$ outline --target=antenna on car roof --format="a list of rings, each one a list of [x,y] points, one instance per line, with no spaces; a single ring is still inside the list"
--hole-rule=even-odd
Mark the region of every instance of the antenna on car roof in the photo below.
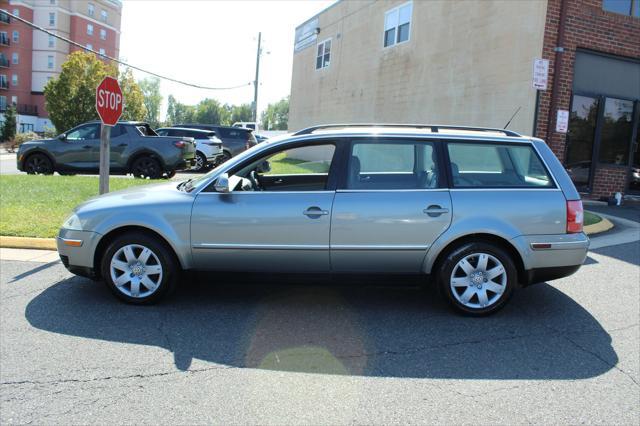
[[[511,117],[506,124],[503,129],[507,129],[507,128],[513,119],[517,114],[521,108],[521,106],[519,106]]]

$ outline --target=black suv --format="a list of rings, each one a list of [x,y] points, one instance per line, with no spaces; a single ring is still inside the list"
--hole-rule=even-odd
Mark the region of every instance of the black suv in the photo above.
[[[251,129],[217,125],[205,124],[181,124],[172,126],[176,127],[209,130],[215,132],[217,137],[222,140],[225,159],[225,161],[257,144],[256,139]]]

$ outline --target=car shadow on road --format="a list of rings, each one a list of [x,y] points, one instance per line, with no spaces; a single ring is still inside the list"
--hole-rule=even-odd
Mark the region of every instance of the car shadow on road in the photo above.
[[[79,277],[72,277],[49,287],[28,304],[25,314],[31,325],[45,331],[84,338],[161,347],[173,352],[175,368],[188,371],[193,359],[197,359],[234,367],[327,374],[387,377],[474,379],[579,379],[597,376],[611,369],[618,361],[609,336],[593,316],[565,294],[549,285],[542,284],[519,291],[505,309],[490,317],[472,318],[456,315],[433,293],[413,287],[394,285],[333,285],[220,283],[218,279],[184,280],[179,290],[164,303],[154,306],[129,306],[115,300],[104,286]]]

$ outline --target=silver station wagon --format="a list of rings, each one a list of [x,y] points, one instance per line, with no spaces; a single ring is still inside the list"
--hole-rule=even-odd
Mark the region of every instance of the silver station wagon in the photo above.
[[[104,281],[115,295],[128,303],[154,303],[179,285],[182,270],[345,274],[397,274],[390,282],[401,283],[405,277],[422,275],[425,283],[434,283],[454,308],[467,314],[482,315],[501,309],[516,288],[573,274],[585,260],[589,242],[582,229],[583,213],[581,199],[565,170],[544,141],[507,130],[433,125],[320,125],[259,144],[195,180],[141,186],[96,197],[77,207],[61,228],[57,245],[62,262],[71,272]]]

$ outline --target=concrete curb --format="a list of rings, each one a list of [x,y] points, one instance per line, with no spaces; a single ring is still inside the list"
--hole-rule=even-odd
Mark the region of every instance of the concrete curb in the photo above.
[[[612,229],[615,225],[611,221],[604,217],[600,214],[594,212],[590,212],[602,218],[600,222],[590,225],[584,227],[584,232],[588,235],[593,235],[608,231]]]
[[[57,250],[56,241],[54,238],[42,238],[20,237],[4,236],[0,236],[0,247],[15,248],[29,249],[48,250]]]

